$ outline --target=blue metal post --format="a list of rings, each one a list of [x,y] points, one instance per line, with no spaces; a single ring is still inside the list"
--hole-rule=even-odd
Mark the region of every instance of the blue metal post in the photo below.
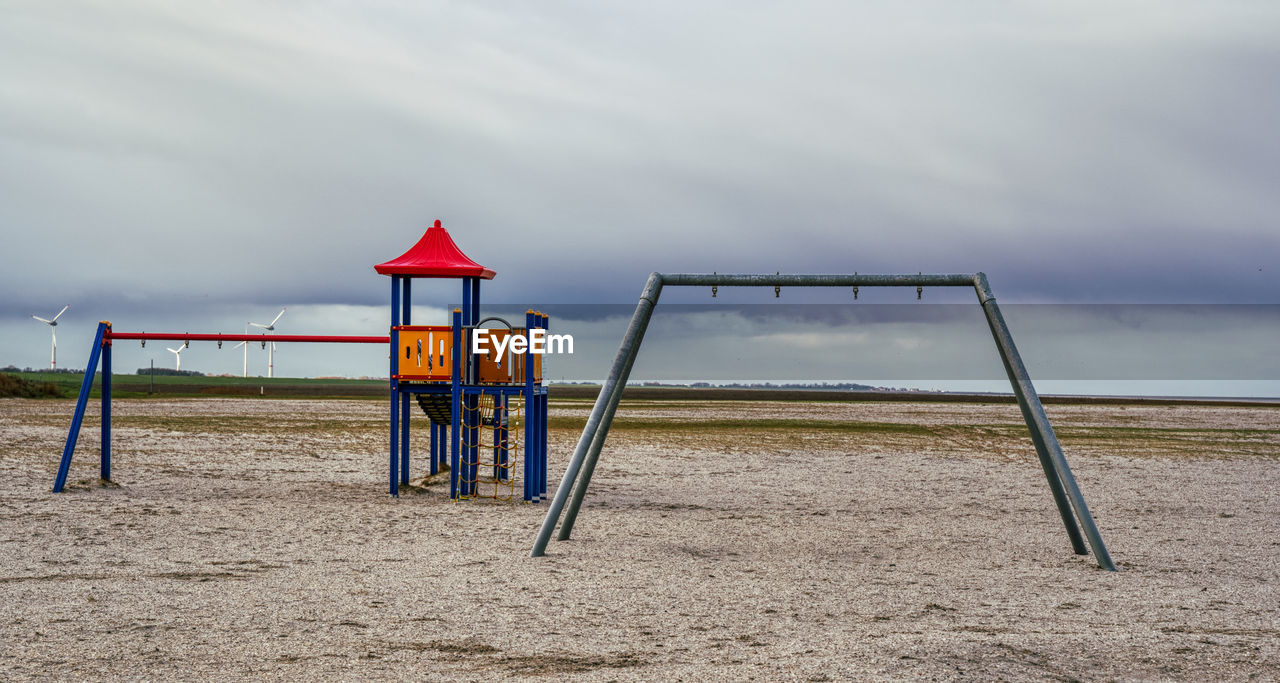
[[[477,493],[478,465],[478,455],[481,424],[479,408],[481,395],[474,393],[464,393],[464,401],[467,406],[466,414],[467,444],[464,450],[466,457],[465,469],[467,474],[464,490],[466,495],[473,496]]]
[[[496,481],[501,481],[503,473],[503,452],[502,435],[503,395],[500,393],[494,397],[495,402],[493,423],[493,476]]]
[[[468,398],[464,397],[468,406],[468,441],[471,445],[467,449],[467,495],[474,496],[478,494],[480,435],[483,428],[480,409],[483,393],[474,393]],[[464,315],[468,326],[476,326],[480,319],[479,309],[480,305],[480,277],[464,278],[464,285],[469,291],[469,306]],[[478,383],[478,358],[472,355],[468,347],[465,357],[467,365],[466,375],[472,384]]]
[[[548,429],[549,395],[547,388],[543,388],[541,398],[540,419],[539,419],[541,434],[539,459],[540,491],[539,502],[547,495],[548,479]]]
[[[462,390],[461,401],[463,407],[462,416],[461,434],[460,439],[462,443],[460,459],[460,495],[466,497],[471,495],[471,485],[472,475],[471,464],[473,460],[470,444],[475,442],[472,427],[472,397],[468,394],[465,385]]]
[[[411,276],[401,276],[403,293],[401,301],[401,323],[405,325],[411,324]]]
[[[438,472],[439,460],[438,462],[439,440],[439,427],[434,421],[430,421],[430,448],[429,475],[436,475]]]
[[[459,496],[460,460],[461,386],[462,331],[462,309],[455,308],[453,312],[452,327],[453,344],[451,382],[451,414],[450,437],[450,499],[455,499]]]
[[[410,475],[410,393],[400,391],[400,483],[409,484]],[[401,324],[406,325],[411,324],[411,276],[402,276],[403,292],[401,302]]]
[[[104,336],[101,359],[102,374],[101,385],[101,422],[100,477],[105,481],[110,481],[111,459],[111,405],[112,343],[109,337],[111,327],[110,322],[105,322],[107,331]]]
[[[109,324],[104,321],[99,324],[92,347],[80,393],[78,397],[76,406],[59,468],[52,491],[57,494],[63,490],[78,437],[92,384],[99,362],[104,334]]]
[[[470,285],[470,278],[463,278],[462,288],[462,325],[471,325],[471,299],[472,289]]]
[[[469,410],[471,405],[465,393],[465,385],[469,385],[472,374],[472,360],[468,350],[459,345],[457,353],[460,357],[461,374],[458,381],[464,386],[460,399],[460,405],[464,407],[460,420],[460,440],[469,443],[473,440],[470,428]],[[462,290],[463,301],[461,323],[464,327],[473,325],[472,310],[472,289],[470,277],[463,277],[462,282]],[[470,494],[467,481],[470,477],[470,468],[469,447],[463,445],[460,452],[459,487],[460,495],[466,496]],[[463,334],[461,338],[461,345],[467,344],[467,335]]]
[[[399,480],[397,474],[397,467],[400,405],[398,381],[395,377],[398,373],[399,340],[396,328],[400,323],[400,308],[401,276],[392,275],[391,323],[390,338],[390,439],[389,460],[390,464],[389,491],[391,495],[398,496]]]
[[[539,455],[539,502],[545,497],[547,492],[547,480],[548,432],[549,392],[545,385],[547,381],[547,370],[544,357],[543,374],[543,380],[544,386],[540,389],[541,393],[539,423],[540,435],[539,444],[540,448]],[[543,328],[549,330],[549,315],[542,315],[543,323]]]
[[[410,394],[401,391],[399,407],[400,411],[400,469],[399,482],[408,485],[410,476],[409,467],[409,438],[410,416]]]
[[[480,278],[474,277],[470,278],[472,291],[471,300],[472,305],[471,318],[469,325],[477,325],[480,319]]]
[[[464,291],[463,324],[468,327],[477,325],[480,319],[479,312],[479,278],[464,278]],[[478,370],[478,359],[472,356],[468,348],[465,357],[466,377],[471,378],[471,382],[475,383]]]
[[[467,394],[465,385],[463,386],[460,400],[463,408],[461,417],[462,421],[460,425],[460,440],[461,444],[460,453],[459,480],[459,495],[465,497],[470,496],[471,462],[471,450],[469,444],[473,442],[473,436],[471,426],[471,397]]]
[[[501,447],[502,481],[510,481],[513,473],[511,472],[510,441],[511,416],[510,407],[510,394],[502,393],[504,423],[501,435],[502,440]]]
[[[526,458],[530,466],[530,482],[531,502],[538,502],[540,495],[541,484],[539,445],[539,413],[540,405],[538,399],[535,372],[535,364],[539,361],[536,355],[529,353],[526,357],[527,366],[525,388],[526,394],[526,403],[528,407],[527,424],[531,426],[531,438],[527,441],[526,450]],[[529,333],[531,337],[533,330],[542,327],[541,314],[532,311],[529,328]]]
[[[532,439],[527,445],[526,456],[529,462],[531,474],[530,479],[531,502],[539,502],[541,494],[541,465],[539,427],[540,417],[540,403],[535,387],[534,392],[528,398],[529,411],[527,421],[531,428]]]
[[[536,432],[534,426],[536,421],[537,407],[533,381],[534,373],[534,365],[533,354],[527,351],[524,355],[524,398],[526,413],[523,438],[525,447],[524,492],[523,501],[533,502],[537,492],[537,471],[535,438]],[[526,313],[525,333],[528,337],[536,325],[535,314],[529,309]]]
[[[480,435],[483,428],[481,416],[479,409],[482,399],[482,394],[473,394],[468,413],[472,424],[469,433],[469,440],[472,445],[469,449],[468,471],[469,489],[468,494],[473,496],[478,494],[479,452]],[[480,277],[472,277],[466,279],[470,290],[470,305],[467,325],[476,326],[480,319]],[[478,383],[479,362],[477,357],[473,356],[468,348],[466,357],[468,365],[467,375],[473,384]]]
[[[535,364],[538,358],[533,354],[529,352],[526,356],[527,365],[525,386],[527,411],[526,424],[531,427],[530,433],[531,437],[526,443],[526,460],[529,464],[530,502],[539,502],[541,485],[539,446],[539,421],[540,405],[538,400],[536,383],[530,383],[535,377]],[[531,337],[533,329],[541,327],[541,315],[535,311],[530,320],[529,333]]]

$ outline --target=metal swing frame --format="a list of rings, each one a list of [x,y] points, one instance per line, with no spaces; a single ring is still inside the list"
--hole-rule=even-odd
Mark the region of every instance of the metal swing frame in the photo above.
[[[887,274],[873,275],[773,274],[666,274],[653,272],[648,279],[607,378],[599,394],[531,550],[530,557],[542,557],[563,511],[564,515],[557,540],[569,540],[618,405],[660,293],[665,286],[719,287],[724,286],[768,287],[802,287],[918,287],[973,287],[983,310],[1055,502],[1076,554],[1086,556],[1091,548],[1100,569],[1117,571],[1073,474],[994,297],[985,274]]]

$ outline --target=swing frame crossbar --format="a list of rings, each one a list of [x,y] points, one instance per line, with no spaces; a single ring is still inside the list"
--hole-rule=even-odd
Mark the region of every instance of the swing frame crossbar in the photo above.
[[[100,477],[103,481],[111,481],[111,406],[112,344],[114,340],[192,341],[287,343],[372,343],[389,344],[389,336],[309,335],[247,334],[230,334],[113,332],[110,321],[99,322],[56,477],[52,492],[59,493],[63,491],[77,443],[94,378],[100,363],[102,372],[101,385],[101,422]]]
[[[1054,499],[1076,555],[1088,555],[1090,547],[1100,569],[1117,571],[1079,488],[984,273],[964,274],[787,274],[667,274],[654,272],[650,275],[624,337],[532,547],[530,557],[542,557],[563,511],[564,515],[556,540],[569,540],[646,329],[664,286],[708,287],[973,287],[976,293]]]

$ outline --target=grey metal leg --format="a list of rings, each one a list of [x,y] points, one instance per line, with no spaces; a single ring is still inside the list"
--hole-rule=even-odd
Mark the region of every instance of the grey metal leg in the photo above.
[[[629,372],[662,287],[662,277],[657,273],[652,273],[647,283],[609,374],[594,405],[586,425],[536,538],[530,557],[543,557],[548,542],[589,451],[593,451],[590,468],[593,470],[600,451],[599,446],[591,449],[601,425],[605,428],[600,437],[601,446],[612,418],[611,404],[615,408],[620,398]],[[589,473],[575,499],[579,505],[589,482]],[[605,418],[606,411],[610,416]]]
[[[1082,548],[1078,539],[1079,531],[1070,520],[1064,503],[1069,501],[1094,553],[1099,567],[1111,571],[1116,570],[1085,501],[1067,463],[1063,452],[997,305],[984,274],[977,273],[974,280],[976,290],[1023,415],[1026,420],[1051,489],[1077,553],[1081,553]]]

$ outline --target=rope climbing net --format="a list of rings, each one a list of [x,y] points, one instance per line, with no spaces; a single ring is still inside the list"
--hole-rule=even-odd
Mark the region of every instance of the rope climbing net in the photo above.
[[[517,474],[520,470],[521,445],[518,436],[524,432],[524,402],[522,398],[483,394],[463,403],[463,426],[460,436],[461,445],[458,499],[490,499],[511,503],[516,500]]]

